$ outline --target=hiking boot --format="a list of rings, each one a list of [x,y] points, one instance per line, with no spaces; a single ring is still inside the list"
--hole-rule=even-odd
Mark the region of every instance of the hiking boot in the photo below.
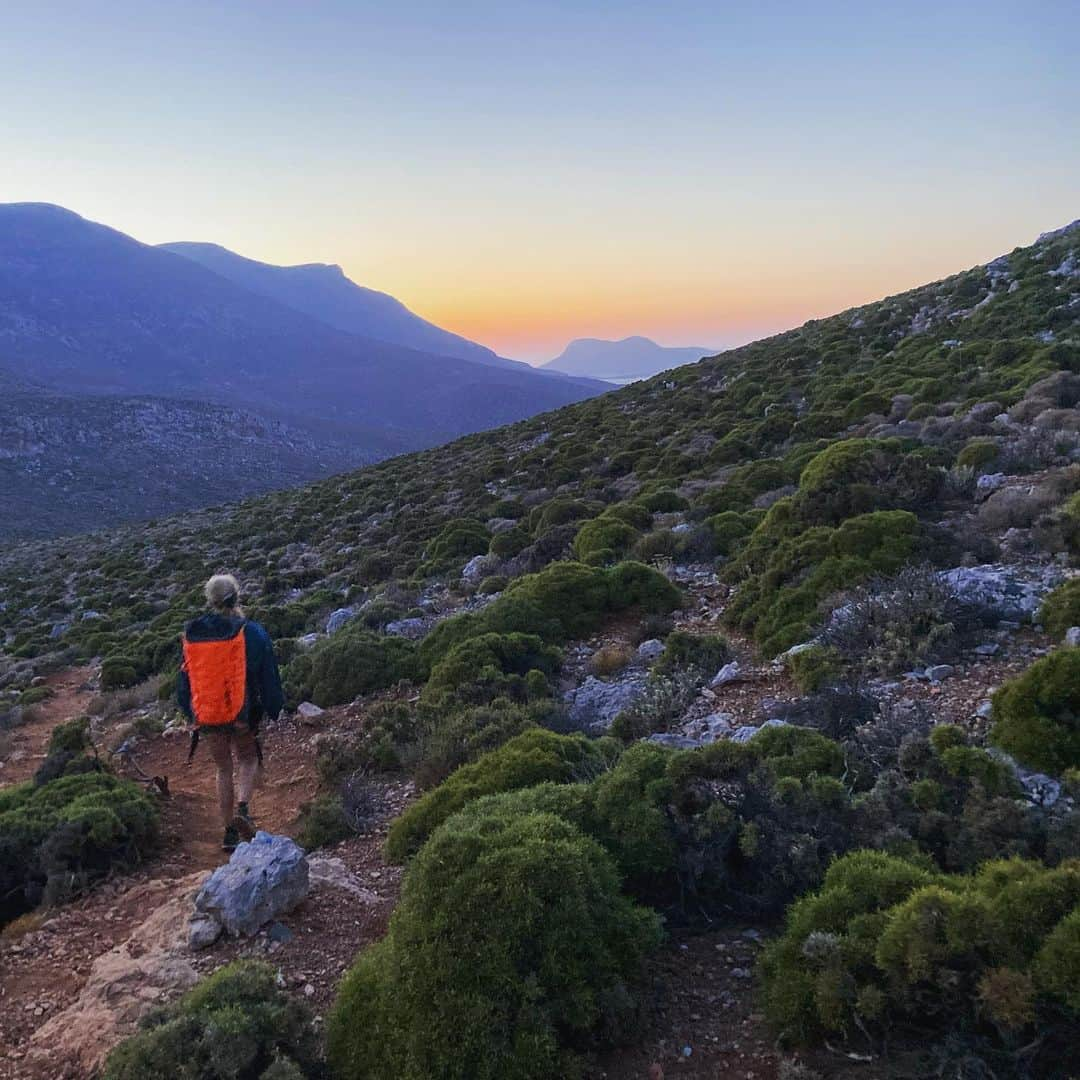
[[[240,837],[237,829],[231,824],[225,828],[222,844],[222,850],[230,852],[234,851],[240,842]]]
[[[256,828],[250,813],[247,803],[240,802],[237,807],[237,812],[232,821],[231,826],[244,841],[250,840],[255,836]]]

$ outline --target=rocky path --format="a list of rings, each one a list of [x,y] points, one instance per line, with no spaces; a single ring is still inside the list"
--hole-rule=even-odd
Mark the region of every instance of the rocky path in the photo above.
[[[95,695],[91,681],[95,671],[91,666],[67,669],[44,678],[43,685],[52,691],[52,696],[30,708],[31,718],[25,723],[11,730],[7,737],[5,753],[0,758],[0,788],[30,779],[45,757],[47,747],[53,728],[63,721],[83,714]]]
[[[0,1079],[17,1080],[74,1080],[92,1076],[107,1050],[132,1028],[149,1006],[174,998],[199,977],[240,956],[264,956],[279,966],[287,985],[309,1001],[321,1020],[334,995],[338,979],[360,948],[382,936],[397,897],[400,871],[382,863],[382,831],[343,843],[320,855],[318,878],[308,898],[276,927],[272,941],[265,931],[252,939],[219,943],[205,952],[192,954],[185,943],[193,893],[209,872],[226,860],[220,846],[213,767],[206,749],[200,748],[191,767],[185,765],[188,743],[182,737],[143,739],[132,759],[118,766],[135,780],[141,773],[168,777],[169,795],[161,800],[163,845],[154,859],[136,871],[99,885],[86,896],[55,911],[37,912],[8,928],[0,938]],[[266,770],[252,803],[259,825],[273,832],[291,833],[301,807],[316,791],[314,730],[287,719],[269,728],[264,739]],[[23,774],[31,776],[53,725],[84,711],[91,693],[82,690],[89,672],[80,668],[57,677],[47,721],[35,721],[18,764]],[[400,811],[411,794],[411,784],[387,783],[385,801],[389,815]]]

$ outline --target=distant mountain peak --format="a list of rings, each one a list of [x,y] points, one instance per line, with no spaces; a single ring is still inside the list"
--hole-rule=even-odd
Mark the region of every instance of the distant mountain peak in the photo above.
[[[716,351],[705,347],[666,347],[643,335],[633,335],[617,340],[594,338],[579,338],[571,341],[560,356],[542,366],[542,369],[576,376],[625,381],[650,376],[664,370],[695,361]]]

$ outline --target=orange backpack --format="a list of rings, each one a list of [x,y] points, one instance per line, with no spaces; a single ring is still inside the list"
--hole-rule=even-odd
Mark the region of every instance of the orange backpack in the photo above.
[[[233,724],[245,715],[247,704],[247,668],[244,626],[242,624],[233,637],[224,640],[190,641],[185,633],[182,639],[183,667],[187,674],[190,686],[192,708],[197,726],[216,727]]]

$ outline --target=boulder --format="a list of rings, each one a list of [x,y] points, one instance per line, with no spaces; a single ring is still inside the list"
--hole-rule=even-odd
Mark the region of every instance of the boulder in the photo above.
[[[666,748],[679,750],[695,749],[705,744],[702,741],[688,736],[671,733],[655,733],[647,737],[648,742],[662,746]]]
[[[343,607],[333,611],[327,619],[326,628],[327,634],[333,634],[339,630],[355,617],[356,613],[356,609],[352,607]]]
[[[641,643],[637,649],[637,658],[645,662],[650,663],[661,657],[665,649],[664,643],[658,639],[650,639]]]
[[[414,617],[392,621],[385,626],[385,634],[393,636],[399,636],[411,639],[417,639],[425,635],[429,624],[428,620],[422,617]]]
[[[267,923],[297,906],[307,895],[310,887],[308,862],[303,850],[290,838],[259,831],[253,839],[238,846],[226,864],[215,870],[196,895],[193,922],[208,918],[218,923],[223,930],[234,936],[251,936]],[[201,929],[200,937],[207,936],[209,930]]]
[[[928,666],[925,670],[925,677],[932,683],[938,683],[942,681],[953,673],[954,669],[953,665],[943,664]]]
[[[742,679],[742,672],[738,661],[732,661],[722,667],[713,678],[710,683],[711,687],[716,688]]]
[[[1080,627],[1076,626],[1069,628],[1066,632],[1064,639],[1064,645],[1071,647],[1075,647],[1080,646]]]
[[[1000,619],[1029,621],[1040,606],[1044,596],[1065,579],[1060,568],[1048,565],[1019,565],[985,564],[973,567],[960,567],[940,572],[940,577],[954,592],[960,600],[985,606]]]
[[[462,571],[462,582],[467,585],[476,585],[489,575],[498,563],[497,558],[487,554],[479,554],[470,559],[465,565]]]
[[[580,686],[565,695],[571,721],[574,726],[593,734],[605,733],[617,715],[638,700],[644,692],[647,684],[646,676],[638,672],[628,674],[617,680],[606,682],[589,675]]]
[[[976,481],[976,488],[978,492],[984,495],[988,495],[999,489],[1005,484],[1007,479],[1006,474],[1002,473],[992,473],[979,476]]]
[[[730,737],[732,742],[744,743],[749,741],[761,730],[767,727],[782,726],[788,726],[785,721],[778,718],[773,718],[765,721],[758,727],[750,725],[743,725],[739,727],[732,733]]]
[[[325,710],[311,702],[305,701],[298,705],[296,711],[299,716],[306,720],[311,720],[319,718],[324,714]]]

